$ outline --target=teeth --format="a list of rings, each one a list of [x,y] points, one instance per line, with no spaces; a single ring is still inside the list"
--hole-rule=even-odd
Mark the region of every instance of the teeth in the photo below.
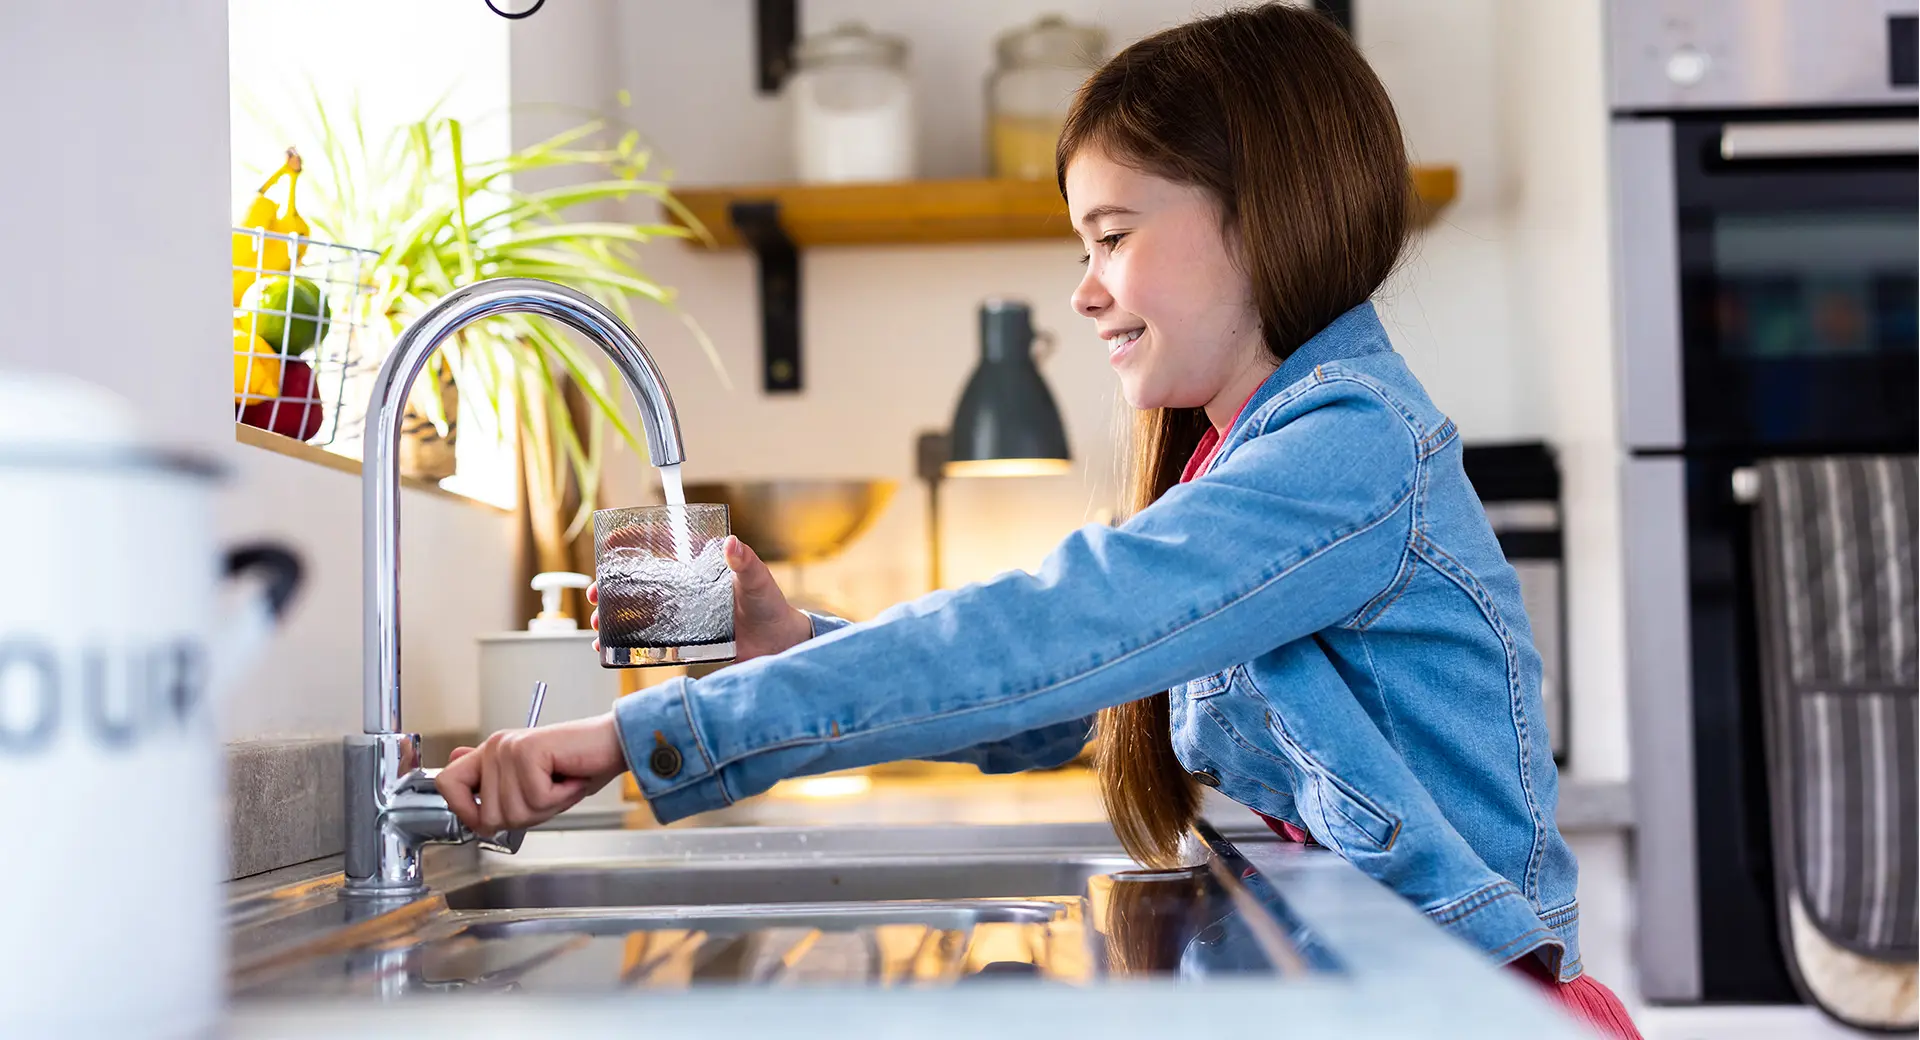
[[[1143,331],[1137,329],[1109,339],[1110,349],[1117,349],[1137,340]]]

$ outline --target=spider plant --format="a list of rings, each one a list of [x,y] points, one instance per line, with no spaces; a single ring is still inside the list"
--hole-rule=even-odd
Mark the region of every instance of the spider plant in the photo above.
[[[646,177],[650,156],[635,132],[595,118],[533,145],[486,158],[468,155],[463,122],[431,111],[422,119],[370,139],[355,104],[342,122],[331,119],[316,95],[311,121],[327,171],[301,193],[317,236],[380,250],[374,269],[372,319],[376,330],[393,337],[452,290],[486,278],[523,276],[563,283],[602,302],[631,325],[632,299],[668,308],[684,322],[724,382],[728,380],[717,353],[699,325],[676,307],[672,291],[645,275],[636,264],[635,248],[658,239],[708,235],[661,180]],[[434,383],[450,377],[465,408],[483,402],[498,432],[517,422],[535,536],[543,562],[564,562],[565,544],[580,533],[597,500],[607,426],[644,457],[644,445],[610,393],[598,351],[583,350],[547,320],[514,314],[471,326],[435,353]],[[656,200],[682,218],[687,225],[592,220],[592,212],[636,197]],[[412,401],[444,434],[447,426],[440,395],[429,388]],[[567,403],[569,386],[585,397],[589,422],[579,425]],[[577,485],[579,506],[560,528],[569,475]],[[522,178],[559,186],[530,189],[514,183]]]

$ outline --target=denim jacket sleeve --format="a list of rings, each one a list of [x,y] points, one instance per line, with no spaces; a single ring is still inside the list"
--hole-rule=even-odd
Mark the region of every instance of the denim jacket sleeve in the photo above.
[[[1073,759],[1085,745],[1092,732],[1094,716],[1089,716],[1038,728],[1001,740],[990,741],[953,752],[928,756],[931,760],[974,764],[985,773],[1008,773],[1062,765]],[[851,622],[835,616],[802,610],[811,622],[811,633],[814,638],[845,627]]]
[[[1119,528],[1092,525],[1068,535],[1035,573],[1011,572],[984,583],[929,594],[770,657],[744,662],[698,680],[676,679],[620,699],[614,707],[621,738],[637,783],[662,823],[728,804],[789,777],[902,759],[947,756],[1049,727],[1073,726],[1092,713],[1234,665],[1352,617],[1391,584],[1409,544],[1419,455],[1414,430],[1396,407],[1359,380],[1313,378],[1285,392],[1248,420],[1258,425],[1204,478],[1174,488]]]

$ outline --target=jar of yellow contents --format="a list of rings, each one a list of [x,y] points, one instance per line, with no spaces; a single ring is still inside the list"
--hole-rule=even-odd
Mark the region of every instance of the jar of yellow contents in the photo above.
[[[1075,24],[1050,14],[1029,25],[1002,34],[996,42],[997,64],[987,83],[988,145],[994,177],[1043,180],[1054,177],[1054,151],[1059,132],[1076,90],[1105,58],[1107,33],[1096,26]]]

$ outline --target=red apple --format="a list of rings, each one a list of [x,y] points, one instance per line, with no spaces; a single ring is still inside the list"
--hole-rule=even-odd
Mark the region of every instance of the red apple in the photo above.
[[[298,360],[286,360],[282,362],[280,395],[276,400],[255,402],[244,407],[241,413],[240,422],[304,442],[315,435],[322,425],[323,410],[316,388],[312,366]]]

